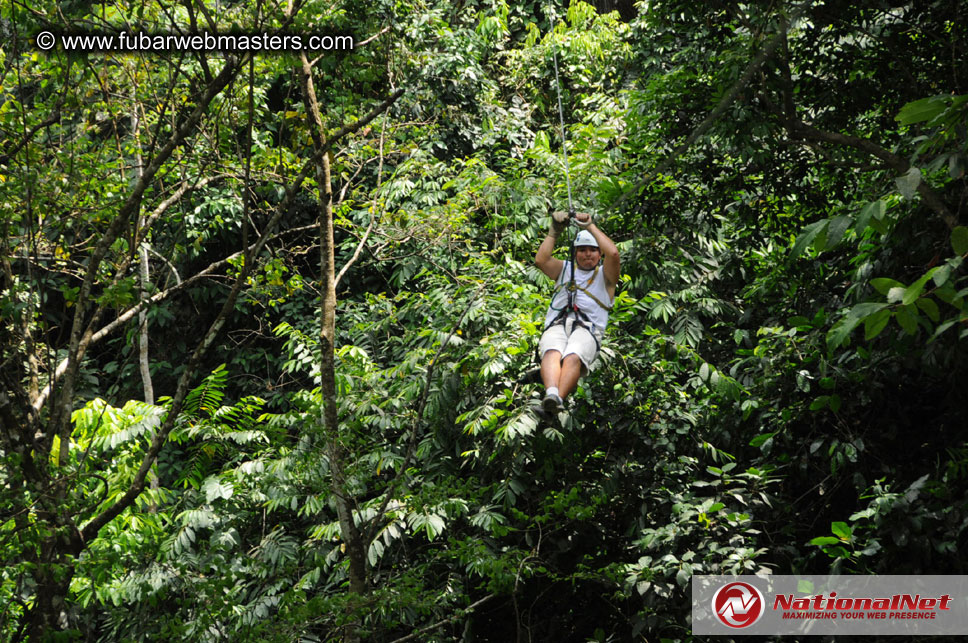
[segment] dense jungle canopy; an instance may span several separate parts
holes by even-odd
[[[42,641],[648,641],[689,639],[692,574],[964,574],[968,506],[968,437],[966,422],[968,295],[968,8],[962,0],[798,0],[747,3],[659,0],[628,2],[245,0],[1,0],[0,5],[0,639]],[[542,388],[527,378],[553,285],[532,263],[553,211],[567,207],[564,142],[576,208],[590,212],[620,248],[622,275],[599,369],[587,376],[559,421],[541,421],[531,409]],[[123,34],[350,35],[353,48],[305,51],[70,48],[62,36]],[[565,129],[559,126],[554,61],[558,62]],[[44,51],[41,32],[58,39]]]

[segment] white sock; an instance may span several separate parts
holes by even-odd
[[[560,397],[559,393],[559,389],[556,387],[548,387],[546,390],[546,396],[551,395],[555,395]]]

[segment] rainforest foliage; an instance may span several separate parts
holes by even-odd
[[[968,526],[968,443],[964,397],[968,359],[968,9],[962,1],[585,2],[261,0],[3,0],[0,4],[0,423],[0,639],[111,641],[618,641],[690,638],[690,577],[698,573],[968,573],[958,549]],[[566,207],[565,142],[574,198],[620,246],[623,272],[602,358],[557,422],[540,422],[531,409],[540,387],[527,379],[552,286],[531,263],[553,210]],[[44,31],[54,34],[344,34],[355,38],[353,49],[298,52],[73,49],[37,46]],[[554,64],[557,57],[566,128],[559,130]]]

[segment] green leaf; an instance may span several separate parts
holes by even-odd
[[[918,325],[916,307],[908,305],[909,306],[903,306],[897,310],[896,317],[898,322],[901,327],[907,334],[912,335],[916,333]]]
[[[880,219],[872,219],[870,222],[870,227],[880,234],[884,235],[889,233],[889,228],[887,224],[884,220]]]
[[[816,411],[820,410],[824,408],[829,404],[830,396],[826,395],[823,395],[816,398],[811,404],[809,408],[812,411]]]
[[[864,321],[865,327],[865,340],[871,340],[877,337],[887,325],[892,315],[891,310],[885,309],[867,317]]]
[[[708,381],[710,373],[710,368],[708,363],[703,363],[699,370],[699,377],[704,381]]]
[[[210,476],[202,483],[202,490],[206,496],[206,502],[210,503],[219,498],[230,499],[234,492],[234,486],[229,482],[221,482],[217,476]]]
[[[819,546],[839,544],[841,542],[840,539],[833,537],[825,536],[823,537],[818,537],[810,540],[808,544]]]
[[[812,244],[822,230],[824,232],[829,224],[829,220],[822,220],[806,226],[796,240],[790,255],[790,259],[796,259],[808,247]]]
[[[842,540],[849,540],[852,535],[852,530],[846,522],[832,522],[831,527],[831,532]]]
[[[877,302],[866,302],[854,306],[848,313],[848,314],[834,325],[827,334],[827,344],[829,350],[833,350],[841,345],[859,323],[869,316],[873,315],[886,308],[889,304]]]
[[[950,179],[956,180],[962,177],[965,172],[961,166],[961,157],[956,154],[952,154],[949,158],[948,166]]]
[[[930,341],[932,341],[942,334],[958,321],[953,319],[939,325],[936,329]]]
[[[940,319],[940,312],[938,306],[931,298],[924,297],[917,300],[917,305],[933,322],[937,323]]]
[[[848,316],[839,321],[828,331],[826,339],[828,350],[833,350],[839,347],[856,327],[860,323],[859,319]]]
[[[888,278],[876,278],[871,280],[871,284],[876,290],[882,294],[887,295],[891,289],[897,287],[904,288],[903,284],[895,280]]]
[[[953,268],[948,264],[946,264],[938,267],[932,278],[936,286],[941,287],[947,282]]]
[[[743,412],[743,420],[749,419],[752,414],[759,406],[757,400],[748,399],[743,401],[741,405],[741,409]]]
[[[910,199],[915,195],[917,188],[921,182],[922,177],[920,169],[916,167],[912,167],[902,176],[894,179],[898,189],[905,198]]]
[[[840,396],[836,394],[832,394],[830,397],[829,402],[830,409],[835,413],[839,412],[841,405],[842,401]]]
[[[968,253],[968,227],[962,226],[958,226],[951,232],[951,244],[954,251],[957,255],[962,256]]]
[[[908,305],[912,304],[920,297],[925,285],[935,271],[934,268],[905,289],[901,302],[904,305]]]
[[[945,283],[934,291],[935,296],[942,301],[960,310],[961,310],[963,301],[963,292],[956,291],[952,283]]]
[[[838,216],[830,220],[828,229],[826,242],[824,248],[826,250],[830,250],[834,248],[841,242],[846,231],[850,226],[852,222],[849,216]]]
[[[539,131],[536,135],[533,143],[533,147],[548,151],[550,150],[550,144],[547,133],[543,131]]]
[[[825,548],[824,550],[827,555],[833,558],[838,558],[845,559],[850,557],[850,553],[842,546],[834,546],[836,547]]]
[[[688,570],[683,568],[678,571],[676,575],[676,581],[680,587],[685,587],[688,583],[692,576],[691,572]],[[599,640],[603,641],[606,640],[604,631],[596,630],[596,636],[595,640]],[[601,637],[597,636],[598,631],[601,631]]]
[[[855,225],[855,231],[860,235],[868,226],[872,218],[879,220],[882,219],[886,210],[886,203],[881,200],[877,200],[868,203],[862,208]]]
[[[750,439],[749,445],[753,447],[758,447],[762,446],[765,442],[776,435],[776,432],[769,432],[771,433],[766,433],[755,436],[751,441]]]
[[[827,220],[827,226],[822,227],[814,240],[812,245],[814,252],[819,253],[823,252],[827,246],[827,238],[830,220]]]
[[[947,108],[947,96],[933,96],[907,103],[901,109],[896,116],[896,120],[902,125],[908,125],[932,120],[944,112]]]
[[[880,302],[865,302],[853,306],[848,315],[859,319],[863,319],[880,311],[887,308],[887,304]]]

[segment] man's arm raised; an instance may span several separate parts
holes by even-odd
[[[555,212],[552,216],[552,223],[547,234],[538,249],[535,258],[535,263],[538,268],[552,280],[557,280],[565,263],[561,260],[556,258],[552,255],[559,235],[564,229],[567,224],[568,213],[564,212]]]

